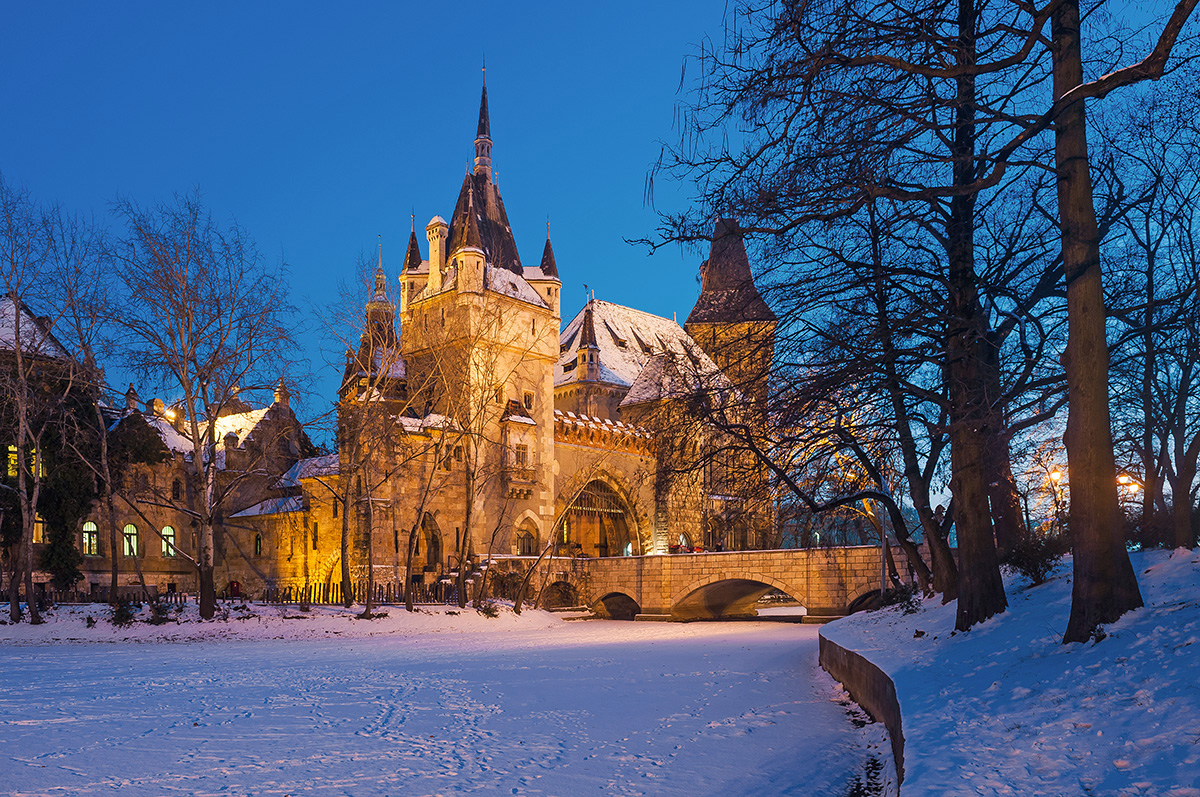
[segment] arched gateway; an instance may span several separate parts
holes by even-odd
[[[591,557],[631,556],[643,554],[636,532],[633,513],[617,491],[603,481],[593,480],[582,489],[564,512],[556,530],[556,539],[560,553],[566,555],[583,555]]]

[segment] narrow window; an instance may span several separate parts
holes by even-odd
[[[138,554],[138,531],[135,525],[131,524],[126,524],[123,530],[123,555],[127,557],[136,557]]]
[[[168,525],[163,527],[161,532],[162,544],[162,557],[174,557],[177,555],[176,542],[176,534],[175,530],[172,526]]]
[[[17,447],[14,445],[8,445],[8,457],[7,476],[16,478],[18,471],[18,456]]]
[[[182,490],[182,483],[178,478],[172,481],[172,500],[181,500],[183,491]]]
[[[35,544],[39,544],[47,542],[47,538],[45,528],[45,520],[39,515],[35,515],[34,529],[33,534],[33,541]]]
[[[315,521],[312,526],[312,546],[313,550],[318,550],[318,525]]]
[[[254,539],[254,556],[262,556],[262,538],[261,534],[256,533]]]
[[[339,504],[337,499],[335,498],[332,504],[332,515],[335,520],[338,516],[339,508]]]
[[[495,388],[494,399],[495,403],[503,403],[504,399],[504,386],[499,386]]]
[[[460,445],[454,447],[454,456],[456,461],[461,462],[463,461],[463,447]]]
[[[82,553],[86,556],[99,556],[98,535],[98,528],[96,523],[92,521],[88,521],[83,524],[82,539]]]
[[[531,392],[524,392],[524,407],[528,410],[532,410],[533,406],[534,398],[534,394]]]

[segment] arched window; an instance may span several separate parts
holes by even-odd
[[[134,557],[138,555],[138,531],[135,525],[131,524],[126,524],[123,530],[123,555],[127,557]]]
[[[175,530],[172,526],[168,525],[161,530],[162,556],[167,557],[173,557],[177,555],[176,544],[176,534]]]
[[[92,521],[88,521],[83,524],[82,533],[82,554],[86,556],[99,556],[98,535],[98,528],[96,523]]]
[[[261,534],[256,533],[254,539],[254,556],[261,556],[263,547]]]
[[[172,500],[181,500],[183,493],[181,480],[175,479],[172,483]]]

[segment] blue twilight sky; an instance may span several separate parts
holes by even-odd
[[[643,202],[646,171],[658,154],[660,140],[674,141],[673,115],[684,57],[706,34],[719,40],[725,0],[665,4],[485,3],[9,3],[0,32],[0,172],[41,199],[59,201],[69,209],[108,218],[108,205],[118,193],[145,204],[199,187],[206,205],[224,222],[236,216],[271,262],[287,261],[296,304],[307,314],[331,300],[340,283],[354,283],[356,261],[383,236],[385,268],[397,274],[414,211],[418,230],[436,213],[449,218],[464,171],[472,156],[483,57],[486,53],[495,166],[523,263],[538,263],[548,217],[564,290],[564,324],[584,302],[584,282],[602,298],[683,320],[698,294],[697,269],[703,253],[672,248],[652,256],[622,241],[651,234],[657,218]],[[339,358],[323,351],[318,332],[305,337],[319,394],[307,415],[334,397]],[[660,184],[655,197],[661,207],[680,194]]]

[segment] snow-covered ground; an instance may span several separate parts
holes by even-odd
[[[1106,636],[1096,643],[1061,645],[1070,605],[1070,561],[1066,560],[1057,577],[1040,587],[1025,587],[1021,578],[1007,578],[1009,611],[962,634],[953,633],[955,605],[926,601],[915,614],[896,608],[849,617],[825,627],[824,633],[840,645],[860,652],[894,678],[902,709],[906,775],[902,790],[905,797],[924,795],[1140,795],[1200,797],[1200,554],[1192,550],[1141,552],[1133,557],[1146,606],[1105,628]]]
[[[85,617],[104,618],[107,610],[62,608],[44,626],[0,625],[0,794],[310,794],[769,795],[843,795],[860,775],[872,746],[886,751],[879,725],[859,730],[836,685],[816,666],[816,626],[782,623],[669,624],[571,620],[540,612],[487,618],[473,611],[429,610],[414,616],[390,606],[388,618],[362,622],[337,609],[319,609],[299,620],[300,612],[253,605],[250,613],[234,610],[227,621],[115,629],[103,618],[89,630]]]

